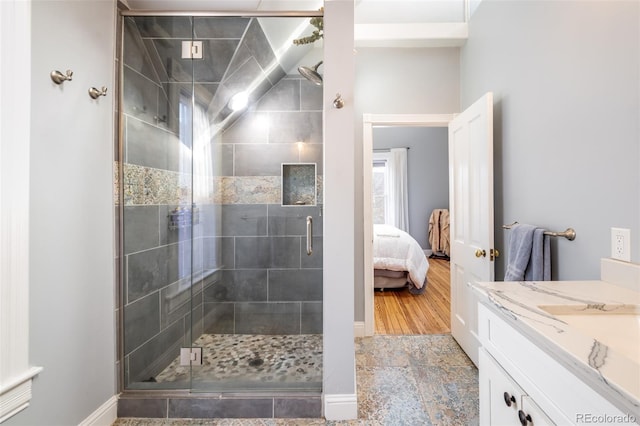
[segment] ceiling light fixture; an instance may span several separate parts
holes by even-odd
[[[228,105],[230,109],[234,111],[238,111],[244,109],[248,104],[249,98],[249,94],[245,91],[241,91],[233,96],[230,100]]]

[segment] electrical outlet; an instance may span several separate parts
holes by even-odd
[[[631,257],[630,252],[630,230],[621,228],[611,228],[611,257],[615,259],[626,261],[630,261]]]

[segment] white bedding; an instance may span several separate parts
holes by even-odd
[[[415,239],[405,232],[399,229],[389,225],[374,225],[373,257],[373,263],[374,269],[384,269],[396,271],[408,271],[409,281],[418,289],[423,287],[429,266],[427,259],[422,249]]]

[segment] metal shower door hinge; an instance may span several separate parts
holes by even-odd
[[[183,347],[180,351],[180,366],[190,366],[201,365],[203,364],[202,357],[202,347]]]
[[[182,41],[182,56],[181,54],[182,59],[203,59],[203,54],[202,49],[203,43],[202,41]]]

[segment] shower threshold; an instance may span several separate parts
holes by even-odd
[[[322,391],[322,334],[293,335],[221,334],[204,334],[194,341],[193,347],[203,347],[203,364],[199,366],[181,366],[179,357],[154,378],[157,386],[171,388],[180,383],[187,384],[191,381],[191,390],[198,392],[282,391]]]

